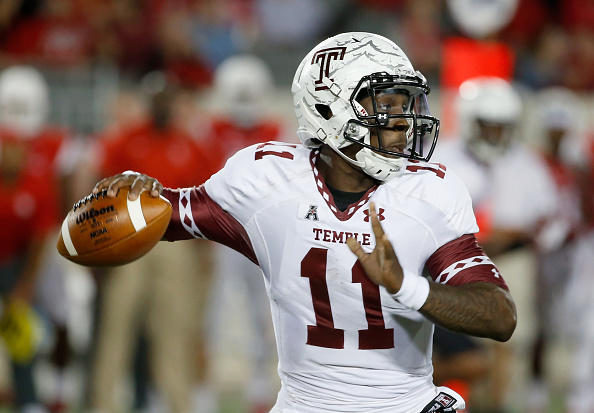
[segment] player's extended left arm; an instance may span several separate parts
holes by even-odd
[[[376,238],[376,248],[370,253],[366,253],[355,239],[347,240],[348,245],[358,258],[370,279],[376,283],[385,287],[393,297],[407,307],[419,311],[433,322],[453,331],[470,335],[489,338],[499,341],[508,341],[515,329],[517,320],[515,304],[502,279],[497,273],[492,276],[498,282],[487,282],[485,277],[475,277],[476,282],[469,282],[462,285],[449,285],[430,281],[415,274],[404,274],[391,244],[379,223],[373,202],[370,208],[372,228]],[[484,271],[490,261],[485,255],[462,259],[454,268],[449,268],[440,275],[444,280],[452,276],[454,272],[464,269],[466,278],[474,271]],[[460,243],[473,244],[472,236],[460,238]]]

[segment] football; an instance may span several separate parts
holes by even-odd
[[[69,260],[81,265],[95,267],[105,267],[122,265],[138,259],[155,246],[164,235],[172,215],[172,207],[168,200],[163,197],[151,197],[148,191],[143,191],[135,201],[129,201],[128,196],[129,187],[119,188],[117,196],[113,198],[107,196],[107,190],[87,196],[76,203],[63,221],[60,231],[57,246],[59,253]]]

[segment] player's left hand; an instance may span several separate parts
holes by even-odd
[[[349,247],[361,263],[368,277],[374,282],[385,287],[391,295],[398,292],[402,284],[403,276],[403,272],[392,246],[379,221],[375,207],[375,203],[370,202],[369,209],[372,228],[376,241],[376,245],[374,249],[371,253],[366,253],[361,246],[354,238],[348,238],[346,241]]]

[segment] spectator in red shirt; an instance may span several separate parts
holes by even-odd
[[[223,167],[228,158],[242,148],[261,142],[286,140],[285,123],[270,113],[268,104],[274,90],[272,74],[267,65],[255,55],[236,55],[227,59],[220,65],[215,73],[214,96],[221,100],[221,109],[211,120],[211,133],[207,139],[215,154],[218,168]],[[218,329],[227,324],[221,320],[224,309],[231,305],[225,291],[237,290],[245,292],[248,302],[250,329],[253,333],[246,340],[248,355],[252,361],[252,368],[245,390],[245,403],[251,413],[264,413],[270,410],[278,385],[269,373],[271,364],[278,364],[275,348],[269,307],[265,305],[266,299],[259,268],[240,254],[222,245],[214,244],[216,257],[212,304],[215,308],[210,313],[215,318],[210,324],[217,327],[210,335],[220,340],[225,329]],[[237,288],[237,283],[241,283],[243,287]]]
[[[0,241],[0,292],[4,309],[1,325],[9,323],[10,309],[19,307],[29,309],[33,302],[37,276],[39,272],[44,250],[48,237],[53,237],[58,213],[58,195],[52,182],[47,176],[38,174],[29,145],[3,130],[0,134],[0,225],[5,235]],[[11,357],[13,388],[15,399],[15,407],[24,412],[45,412],[38,400],[33,373],[38,339],[25,331],[35,328],[29,324],[35,321],[31,317],[29,322],[19,326],[20,335],[12,336],[16,342],[26,337],[26,350],[20,345],[12,343],[10,337],[3,332],[2,337]]]
[[[210,280],[209,259],[211,243],[190,243],[186,251],[181,253],[164,242],[139,260],[128,265],[112,269],[99,283],[101,296],[96,355],[92,375],[91,408],[101,412],[117,411],[114,393],[126,375],[138,339],[143,333],[148,341],[150,376],[156,391],[171,412],[191,412],[192,383],[203,379],[206,374],[206,360],[203,356],[198,363],[189,362],[195,354],[195,346],[202,346],[204,342],[202,335],[204,311]],[[177,126],[180,122],[176,118],[176,106],[180,101],[187,102],[181,90],[168,83],[158,74],[153,74],[147,79],[152,90],[149,119],[128,128],[124,127],[99,142],[100,152],[99,174],[104,175],[130,170],[153,174],[174,187],[188,187],[194,182],[202,182],[213,173],[209,156],[186,131]]]
[[[270,113],[267,104],[273,93],[274,89],[272,73],[266,64],[258,57],[246,54],[233,56],[224,61],[218,68],[215,75],[214,90],[214,96],[221,101],[222,109],[211,119],[212,136],[209,140],[209,145],[216,145],[213,154],[218,157],[216,168],[221,168],[226,160],[237,151],[255,143],[277,140],[285,140],[287,135],[284,122]]]
[[[71,180],[77,159],[78,145],[65,128],[48,125],[47,120],[50,105],[48,85],[41,73],[31,66],[13,66],[4,70],[0,75],[0,122],[5,139],[21,143],[22,149],[26,155],[25,174],[33,176],[36,182],[44,182],[54,188],[53,193],[47,198],[50,205],[57,201],[56,214],[65,215],[77,195],[71,192]],[[65,285],[66,264],[55,252],[55,240],[53,236],[46,239],[43,248],[42,264],[34,269],[40,273],[30,276],[37,281],[31,288],[35,287],[35,294],[30,297],[53,325],[54,345],[50,358],[55,374],[53,382],[56,386],[51,402],[51,411],[56,412],[64,411],[65,405],[63,390],[64,374],[70,360],[70,346],[67,328],[69,313],[69,308]],[[14,184],[17,189],[29,184],[20,181]],[[58,222],[54,221],[50,225],[56,230]],[[47,191],[36,188],[36,192],[47,193]],[[20,385],[16,381],[15,388]]]

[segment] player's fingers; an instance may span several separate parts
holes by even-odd
[[[111,176],[103,179],[98,182],[93,189],[92,193],[96,194],[106,189],[108,197],[115,197],[119,189],[120,188],[131,184],[132,180],[129,175],[123,174],[119,174],[117,175]]]
[[[163,186],[162,185],[159,181],[155,180],[153,180],[150,195],[154,197],[158,197],[162,194],[163,190]]]
[[[103,190],[108,188],[113,180],[115,178],[113,177],[109,177],[101,180],[97,183],[93,189],[92,193],[97,194]]]
[[[384,233],[383,229],[379,221],[374,202],[370,202],[369,208],[370,222],[371,220],[372,229],[374,233],[376,240],[378,240],[382,238],[384,234]]]
[[[140,174],[133,177],[135,178],[133,182],[129,191],[128,198],[132,201],[136,200],[144,188],[152,190],[152,182],[151,187],[147,188],[147,176]]]
[[[377,243],[382,245],[382,249],[384,260],[384,265],[382,266],[382,270],[391,272],[398,277],[402,277],[403,271],[393,247],[386,234]]]
[[[121,182],[121,179],[116,178],[116,179],[111,180],[107,188],[107,195],[110,197],[115,197],[118,193]]]
[[[346,242],[349,247],[354,254],[356,255],[359,260],[362,260],[366,258],[367,254],[362,248],[359,242],[357,242],[354,238],[350,237],[351,238],[347,238]]]
[[[122,187],[130,185],[133,179],[128,175],[123,174],[119,174],[104,180],[107,181],[103,184],[101,189],[107,189],[107,197],[113,197],[117,196],[118,190]]]
[[[376,249],[378,253],[378,255],[379,267],[382,272],[385,267],[387,258],[386,255],[386,250],[383,242],[383,238],[379,239],[376,243]]]
[[[394,250],[392,245],[388,238],[387,234],[383,234],[381,238],[381,243],[383,247],[385,255],[387,259],[397,260],[397,257]]]

